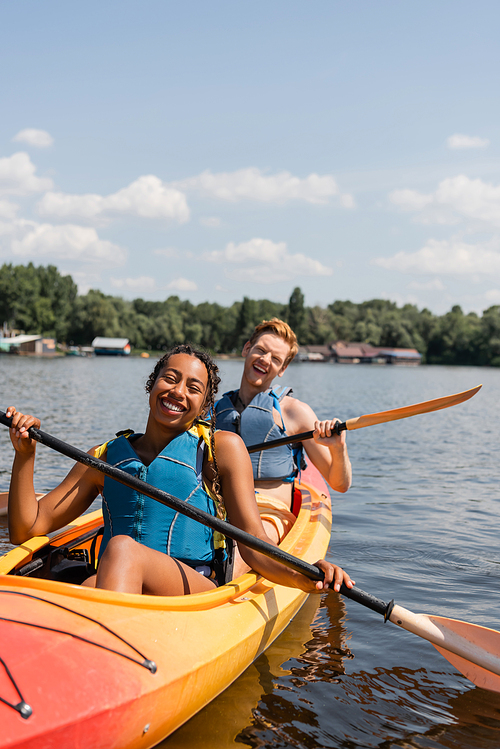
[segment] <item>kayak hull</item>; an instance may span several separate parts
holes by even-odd
[[[50,539],[34,539],[0,558],[0,658],[0,698],[14,705],[24,699],[33,713],[24,719],[15,708],[0,701],[0,749],[79,747],[87,749],[118,747],[151,747],[166,737],[223,691],[277,638],[308,597],[301,591],[276,585],[251,573],[211,592],[182,597],[160,597],[120,594],[41,578],[6,574],[15,567],[31,564]],[[311,563],[325,556],[330,539],[331,510],[328,492],[318,473],[310,469],[303,476],[303,500],[298,520],[280,547]],[[66,532],[50,540],[51,546],[86,534],[101,523],[100,512],[79,518]]]

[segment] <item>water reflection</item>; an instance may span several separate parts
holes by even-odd
[[[341,622],[345,612],[343,603],[338,596],[331,595],[321,601],[319,596],[310,597],[285,631],[272,646],[255,661],[234,684],[171,737],[159,745],[162,749],[175,749],[188,746],[192,749],[219,749],[247,743],[247,731],[253,736],[253,725],[258,725],[261,717],[254,718],[254,714],[260,715],[261,707],[269,698],[272,703],[272,721],[274,727],[286,725],[287,720],[295,720],[300,713],[313,725],[315,720],[315,708],[302,693],[302,687],[319,679],[324,682],[335,682],[344,672],[343,659],[353,657],[345,644],[346,634]],[[290,694],[298,693],[291,715],[288,710]],[[283,676],[290,680],[290,687],[282,682]],[[281,699],[281,691],[290,693]],[[252,728],[246,728],[251,723]]]
[[[500,695],[475,688],[456,695],[456,690],[438,686],[426,669],[409,670],[403,667],[390,669],[378,668],[373,671],[360,671],[345,678],[331,679],[328,670],[318,669],[314,681],[307,684],[298,667],[291,670],[292,677],[278,677],[274,692],[263,697],[254,711],[252,724],[239,733],[238,741],[250,747],[307,747],[313,749],[323,747],[388,749],[392,747],[416,748],[459,747],[463,749],[497,749],[500,744]],[[325,702],[326,690],[322,689],[323,702],[318,701],[318,686],[322,681],[331,684],[329,697]],[[298,662],[307,661],[307,652]]]

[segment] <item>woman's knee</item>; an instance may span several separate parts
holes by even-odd
[[[133,559],[137,552],[139,545],[136,541],[129,536],[125,535],[119,535],[111,537],[102,556],[102,560],[106,559],[114,562],[119,561],[127,562],[128,560]]]

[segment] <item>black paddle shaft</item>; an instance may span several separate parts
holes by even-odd
[[[288,444],[292,444],[313,438],[314,430],[310,431],[277,439],[271,441],[253,445],[247,447],[248,452],[251,453],[258,452]],[[346,422],[342,422],[337,421],[332,430],[334,433],[339,434],[343,431],[347,430]]]
[[[31,438],[80,463],[96,470],[125,485],[226,536],[242,543],[253,550],[273,559],[313,580],[324,580],[324,574],[319,568],[289,554],[204,511],[193,507],[174,496],[155,487],[130,474],[87,453],[35,427],[31,427],[28,431]],[[342,584],[340,592],[346,597],[356,601],[387,618],[393,603],[387,604],[355,587],[351,589]],[[0,423],[10,428],[12,419],[6,416],[5,412],[0,411]]]

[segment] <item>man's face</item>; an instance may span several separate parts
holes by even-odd
[[[272,333],[264,333],[251,345],[247,342],[243,348],[242,355],[245,359],[244,370],[244,376],[248,383],[254,387],[264,390],[269,387],[276,376],[282,376],[286,368],[285,362],[290,352],[290,346],[280,337]]]

